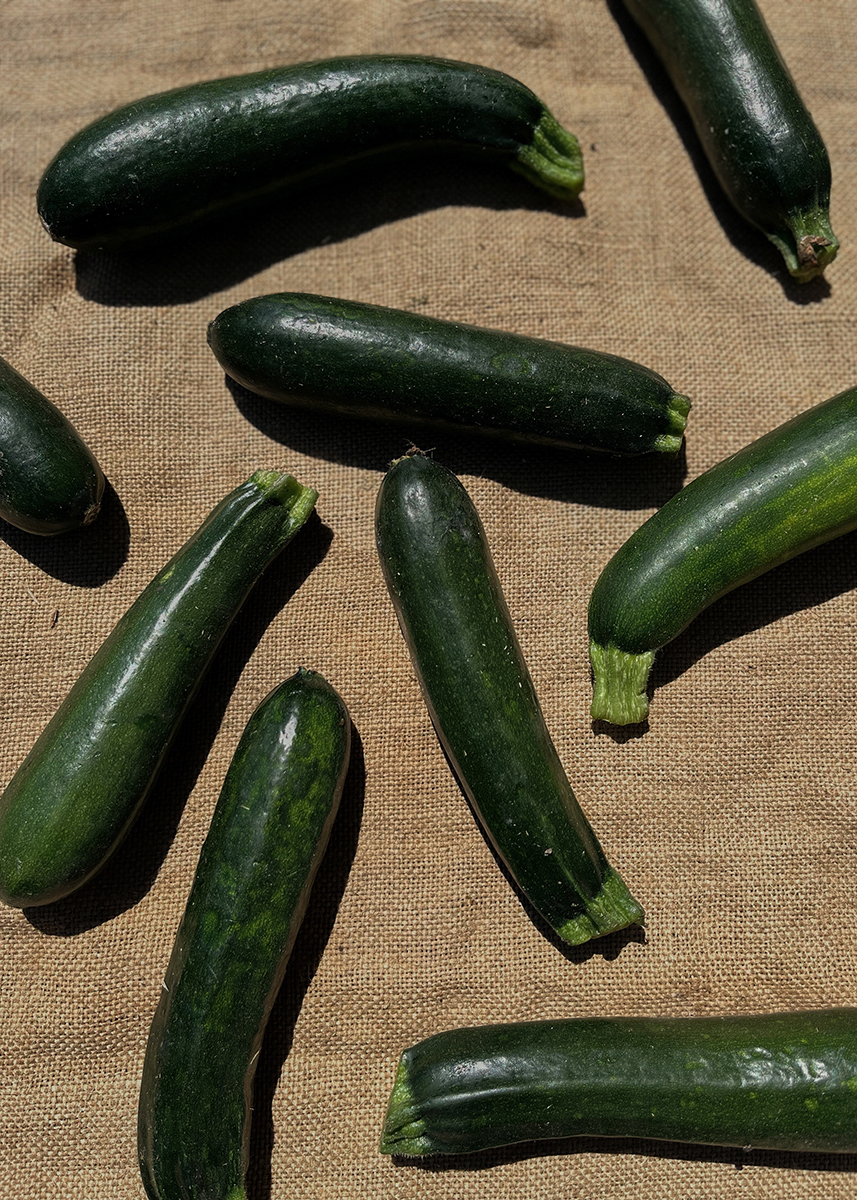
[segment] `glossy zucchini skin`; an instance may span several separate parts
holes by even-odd
[[[642,909],[610,864],[573,793],[548,730],[509,615],[479,516],[460,480],[433,460],[417,453],[394,462],[383,480],[376,506],[376,540],[384,576],[435,729],[464,793],[490,841],[527,899],[564,941],[573,945],[643,920]]]
[[[710,469],[676,494],[624,543],[604,568],[593,589],[589,607],[590,654],[596,683],[591,715],[620,725],[642,721],[648,713],[646,682],[656,651],[679,634],[695,617],[720,596],[810,548],[857,528],[857,388],[852,388],[793,418]]]
[[[741,215],[769,238],[782,253],[792,277],[803,283],[821,274],[837,253],[838,243],[829,222],[831,174],[828,152],[754,0],[623,0],[628,11],[644,31],[671,78],[692,119],[702,147],[726,195]]]
[[[432,1036],[402,1054],[381,1140],[382,1153],[410,1155],[466,1153],[536,1139],[578,1136],[646,1138],[714,1145],[821,1152],[857,1151],[857,1010],[842,1008],[755,1016],[668,1018],[583,1018],[458,1029]]]
[[[71,138],[47,167],[38,190],[37,205],[42,222],[53,239],[76,248],[116,245],[138,237],[162,233],[205,215],[277,191],[332,168],[340,168],[379,153],[437,147],[501,159],[551,195],[568,201],[578,195],[584,180],[578,139],[563,129],[532,91],[503,72],[459,61],[420,56],[367,55],[306,62],[251,74],[208,81],[145,97],[101,118]]]
[[[50,536],[89,525],[98,516],[105,484],[103,473],[92,452],[71,424],[55,405],[5,360],[0,359],[0,517],[27,533]]]
[[[266,1025],[280,986],[340,802],[349,761],[351,725],[345,703],[321,675],[303,669],[269,694],[252,715],[229,768],[202,851],[149,1036],[143,1071],[138,1118],[138,1150],[142,1178],[149,1200],[244,1200],[251,1125],[253,1079]]]
[[[364,303],[301,293],[281,293],[251,298],[222,312],[209,326],[208,343],[227,374],[243,386],[267,398],[335,414],[496,435],[513,441],[598,450],[627,455],[679,450],[690,405],[657,373],[618,356]]]
[[[223,499],[197,531],[143,591],[96,652],[0,797],[0,901],[16,907],[44,904],[65,897],[94,875],[124,838],[150,790],[166,752],[216,650],[258,577],[294,536],[311,512],[318,494],[284,473],[259,471]]]

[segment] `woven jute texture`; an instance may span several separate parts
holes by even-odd
[[[828,146],[834,173],[832,220],[843,247],[825,282],[793,286],[773,248],[734,214],[716,187],[673,92],[620,5],[593,0],[329,0],[323,7],[289,0],[5,0],[0,17],[0,353],[55,401],[90,443],[111,483],[103,514],[88,531],[47,540],[2,528],[0,782],[5,785],[82,668],[132,600],[223,496],[258,467],[286,469],[319,490],[318,514],[259,585],[231,631],[132,834],[103,873],[63,903],[0,913],[0,1194],[4,1200],[143,1197],[136,1161],[136,1112],[144,1047],[170,950],[221,782],[243,726],[264,694],[302,665],[321,671],[343,695],[355,720],[355,754],[339,820],[268,1031],[258,1073],[249,1196],[254,1200],[739,1200],[831,1200],[855,1195],[857,1158],[590,1139],[541,1144],[422,1165],[381,1157],[377,1143],[399,1051],[435,1031],[464,1024],[593,1014],[722,1014],[857,1004],[855,750],[857,534],[818,548],[722,599],[658,656],[650,725],[616,734],[590,723],[585,607],[601,567],[638,525],[690,479],[787,418],[857,383],[857,31],[851,0],[764,0],[762,8]],[[647,909],[648,926],[563,954],[534,923],[492,859],[434,735],[381,575],[374,544],[373,505],[386,464],[408,447],[412,430],[314,418],[231,389],[206,344],[206,324],[229,303],[280,289],[347,297],[613,351],[651,366],[693,400],[685,453],[675,461],[622,461],[434,434],[434,456],[461,476],[480,512],[547,720],[572,783],[608,854]],[[581,140],[588,179],[580,204],[564,209],[503,168],[434,157],[367,167],[173,243],[126,255],[75,252],[52,243],[35,214],[35,187],[52,154],[80,127],[124,102],[184,83],[341,53],[412,52],[480,62],[522,79]]]

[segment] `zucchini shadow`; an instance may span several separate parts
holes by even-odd
[[[405,454],[415,443],[455,474],[492,478],[515,492],[570,503],[629,510],[659,508],[682,487],[687,470],[684,442],[677,455],[653,454],[630,457],[504,441],[495,435],[465,434],[456,430],[439,430],[408,423],[369,421],[276,402],[252,393],[225,376],[226,385],[243,417],[269,438],[307,456],[367,470],[383,473],[391,461]]]
[[[365,788],[365,769],[361,738],[353,726],[350,764],[344,790],[329,842],[312,890],[306,915],[299,930],[280,991],[273,1007],[266,1030],[254,1083],[250,1152],[246,1183],[247,1200],[271,1200],[273,1183],[271,1160],[275,1136],[272,1107],[273,1099],[284,1064],[292,1045],[295,1028],[306,992],[325,953],[350,873],[357,847],[362,818]],[[339,945],[332,949],[341,954],[346,947]]]
[[[577,219],[586,214],[581,200],[565,204],[547,195],[494,159],[478,162],[451,152],[425,151],[365,159],[341,171],[331,171],[269,197],[190,224],[168,235],[137,241],[120,250],[78,251],[74,260],[77,290],[83,298],[108,306],[126,307],[189,304],[226,289],[267,269],[271,265],[318,247],[352,239],[373,229],[441,208],[475,206],[499,211],[516,210],[547,211]]]
[[[268,627],[327,553],[333,535],[314,512],[293,542],[269,568],[255,586],[222,643],[160,769],[153,788],[128,835],[102,869],[83,886],[65,898],[46,905],[24,908],[24,916],[33,926],[49,936],[71,937],[101,924],[137,904],[150,889],[171,846],[186,803],[207,758],[239,676]]]
[[[607,6],[626,41],[630,51],[673,125],[696,172],[708,203],[728,242],[746,258],[778,280],[787,299],[796,304],[805,305],[817,303],[827,298],[831,290],[829,283],[823,275],[807,283],[797,283],[789,273],[779,252],[764,234],[739,214],[725,194],[704,152],[689,114],[660,61],[645,35],[624,7],[623,0],[607,0]]]

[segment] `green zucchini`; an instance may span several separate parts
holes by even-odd
[[[90,524],[98,516],[105,484],[103,473],[89,448],[60,410],[31,383],[4,360],[0,358],[0,517],[23,531],[41,535],[54,535]]]
[[[646,1138],[714,1145],[822,1152],[857,1152],[857,1009],[839,1009],[751,1016],[668,1018],[578,1018],[450,1030],[426,1039],[402,1054],[381,1139],[381,1153],[404,1155],[471,1152],[529,1140],[578,1136]]]
[[[382,482],[376,506],[376,538],[383,572],[437,735],[478,821],[526,899],[566,943],[577,944],[643,920],[642,910],[608,860],[573,793],[549,733],[515,633],[478,514],[461,482],[443,467],[419,453],[395,461]]]
[[[44,172],[36,201],[42,222],[53,239],[76,248],[111,245],[163,232],[237,203],[268,195],[332,168],[342,168],[383,152],[439,147],[503,161],[554,197],[573,200],[584,184],[580,146],[527,87],[502,72],[452,60],[419,56],[367,55],[308,62],[252,74],[204,82],[145,97],[97,120],[63,146]]]
[[[225,372],[243,386],[270,399],[319,409],[323,412],[494,434],[518,441],[610,451],[620,455],[679,450],[690,404],[653,371],[614,355],[357,302],[298,293],[283,293],[252,298],[223,311],[209,326],[208,342]]]
[[[321,676],[303,669],[269,694],[252,715],[230,765],[202,852],[170,960],[145,1055],[138,1116],[138,1151],[142,1177],[149,1200],[244,1200],[251,1124],[253,1079],[267,1021],[284,974],[337,811],[348,766],[351,726],[345,703]]]
[[[96,873],[124,837],[152,786],[164,756],[216,650],[256,580],[291,539],[313,510],[317,494],[283,473],[259,471],[223,499],[197,531],[136,599],[88,664],[0,798],[0,901],[18,907],[43,904],[65,897]]]
[[[722,595],[808,549],[857,528],[857,391],[854,387],[806,411],[732,455],[689,483],[636,531],[606,564],[594,587],[589,604],[590,655],[595,685],[591,716],[618,724],[641,722],[649,714],[645,685],[657,650],[678,635],[703,610]]]
[[[838,244],[829,221],[831,170],[826,148],[754,0],[624,0],[627,9],[648,37],[688,110],[703,149],[727,197],[745,219],[762,231],[779,249],[793,278],[803,283],[821,274],[837,254]]]

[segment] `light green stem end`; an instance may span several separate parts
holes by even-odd
[[[575,199],[583,188],[584,174],[582,155],[578,139],[555,119],[549,111],[545,110],[536,127],[531,144],[520,148],[517,157],[510,165],[532,183],[557,199],[568,201]]]
[[[634,654],[623,651],[612,645],[604,647],[590,640],[589,654],[594,676],[594,692],[590,713],[593,720],[603,720],[618,725],[636,724],[646,719],[649,709],[648,698],[645,691],[648,678],[655,656],[655,651]]]
[[[289,474],[275,471],[257,470],[251,477],[251,482],[257,485],[267,497],[282,504],[289,509],[293,527],[296,529],[303,525],[311,513],[318,499],[318,492],[302,485]]]
[[[390,1097],[384,1125],[382,1131],[379,1149],[382,1154],[392,1154],[406,1156],[416,1156],[431,1153],[431,1148],[425,1135],[425,1121],[416,1115],[416,1107],[407,1076],[407,1068],[403,1058],[398,1065],[395,1082]]]
[[[633,924],[644,924],[644,910],[632,895],[619,874],[610,868],[597,895],[587,903],[586,912],[557,927],[557,932],[567,944],[578,945],[597,937],[625,928]]]
[[[687,422],[687,417],[691,407],[690,399],[676,392],[669,401],[669,412],[668,419],[669,431],[662,434],[655,440],[654,446],[655,450],[664,453],[677,453],[681,446]]]
[[[807,282],[821,275],[837,255],[839,243],[832,230],[828,209],[824,207],[807,212],[797,212],[790,214],[786,221],[793,240],[769,232],[768,236],[781,252],[791,275],[799,282]]]

